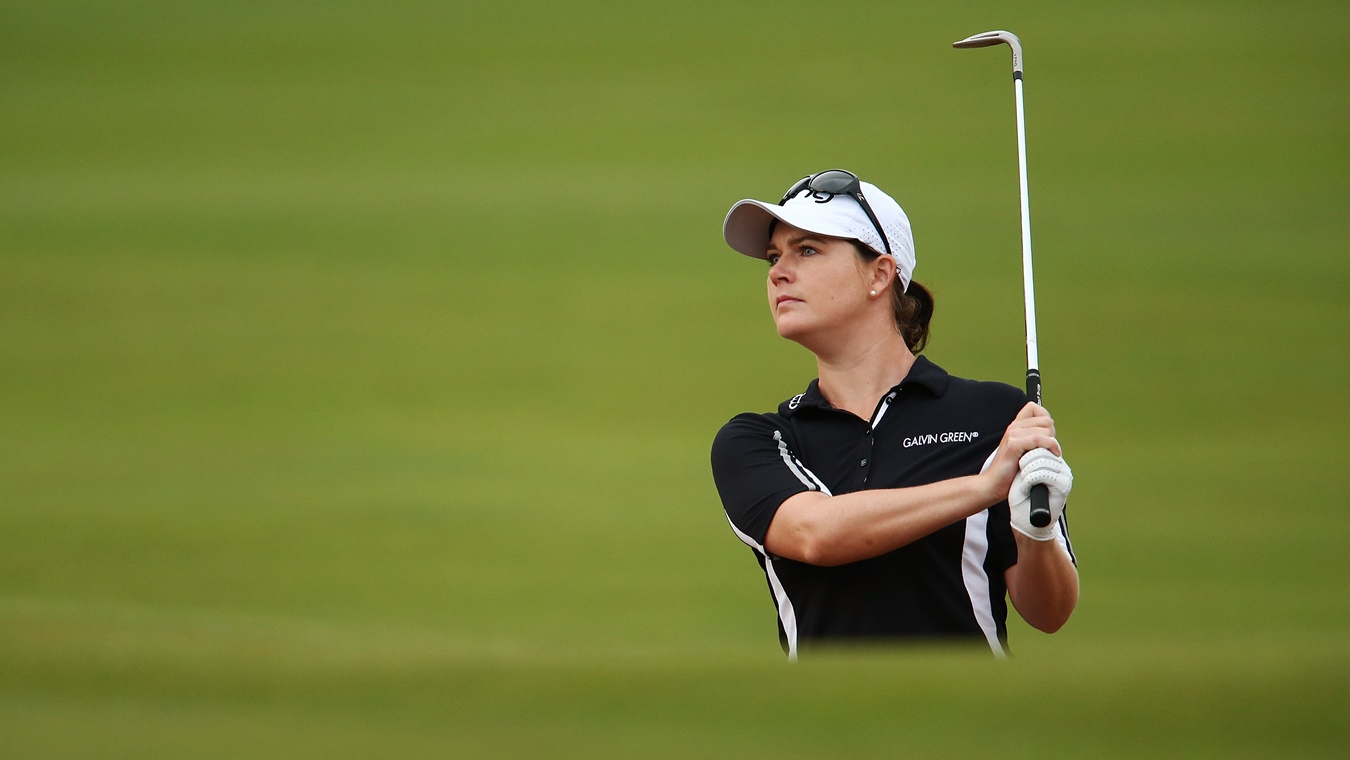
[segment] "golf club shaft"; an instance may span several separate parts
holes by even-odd
[[[1042,402],[1036,327],[1027,169],[1023,88],[1023,68],[1021,42],[1016,35],[1003,29],[970,36],[952,44],[957,48],[976,48],[1006,44],[1011,49],[1015,98],[1018,155],[1025,308],[1027,361],[1026,391],[1029,398],[1038,404]],[[1030,521],[1034,527],[1046,527],[1051,521],[1047,487],[1041,483],[1032,487]]]
[[[1027,363],[1026,391],[1030,399],[1038,404],[1042,404],[1041,379],[1039,369],[1030,224],[1029,195],[1025,138],[1025,120],[1022,71],[1014,71],[1014,83],[1017,127],[1024,287]],[[1051,521],[1047,487],[1041,483],[1032,487],[1030,521],[1034,527],[1046,527]]]

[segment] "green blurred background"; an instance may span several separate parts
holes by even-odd
[[[1345,2],[942,3],[772,2],[57,2],[0,4],[0,756],[22,758],[905,756],[1336,757],[1350,742],[1350,520],[1346,519],[1349,335],[1350,52],[1329,33],[1350,23]],[[939,296],[931,358],[958,374],[1019,383],[1024,365],[1013,106],[1007,50],[953,51],[951,41],[997,27],[1015,30],[1026,44],[1029,155],[1045,392],[1078,477],[1072,518],[1084,592],[1075,618],[1055,637],[1012,623],[1013,661],[942,649],[840,654],[788,667],[777,645],[772,606],[753,558],[728,530],[706,465],[712,434],[733,413],[771,408],[814,376],[808,353],[775,337],[763,299],[762,268],[724,248],[719,223],[737,198],[774,198],[806,172],[842,165],[889,189],[914,220],[920,278]]]

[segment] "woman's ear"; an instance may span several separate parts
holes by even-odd
[[[883,255],[876,257],[871,263],[869,288],[883,294],[886,288],[894,286],[896,281],[897,267],[893,257]]]

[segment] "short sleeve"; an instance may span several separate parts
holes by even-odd
[[[799,493],[823,489],[796,459],[782,428],[766,415],[743,414],[734,418],[721,428],[714,440],[712,448],[712,467],[714,480],[728,518],[741,540],[762,551],[768,528],[779,507],[789,498]]]

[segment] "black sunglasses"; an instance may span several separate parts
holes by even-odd
[[[831,169],[803,178],[792,186],[784,195],[778,205],[782,205],[805,190],[809,190],[817,202],[828,202],[834,195],[847,195],[853,197],[859,204],[879,234],[888,255],[892,255],[888,239],[872,209],[863,195],[859,178],[851,172],[840,169]]]

